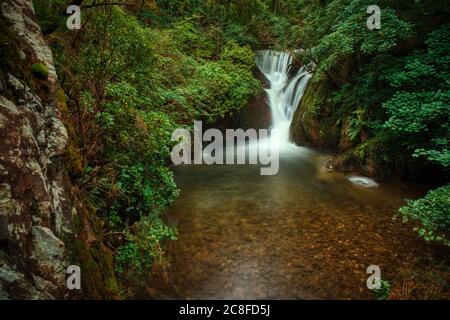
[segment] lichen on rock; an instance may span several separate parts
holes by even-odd
[[[65,156],[69,138],[66,128],[61,119],[57,94],[61,90],[58,83],[51,51],[44,39],[35,18],[32,2],[28,0],[6,0],[0,4],[0,26],[2,30],[0,45],[3,51],[0,59],[0,299],[46,299],[89,296],[89,289],[74,293],[68,292],[65,281],[68,264],[88,265],[87,269],[81,271],[87,275],[82,282],[84,286],[90,286],[89,280],[99,271],[98,263],[108,274],[98,278],[112,285],[106,289],[98,288],[94,297],[117,297],[118,287],[113,271],[111,255],[104,246],[97,244],[103,250],[96,250],[96,256],[84,255],[82,251],[73,249],[73,243],[83,243],[82,249],[90,251],[94,241],[101,243],[101,238],[96,232],[86,237],[86,229],[93,230],[88,218],[75,227],[75,220],[80,215],[89,216],[76,185],[71,182],[66,171]],[[33,77],[32,65],[41,64],[49,74],[45,80]]]

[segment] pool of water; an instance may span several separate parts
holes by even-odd
[[[166,215],[167,223],[178,229],[178,240],[167,243],[165,249],[168,260],[164,275],[154,275],[152,283],[156,298],[211,299],[342,299],[373,298],[372,292],[366,288],[367,266],[380,265],[383,279],[393,279],[400,269],[419,256],[436,255],[435,247],[419,239],[411,226],[392,219],[396,209],[404,203],[404,199],[418,197],[426,191],[423,187],[397,183],[378,182],[378,186],[369,188],[351,182],[344,174],[327,170],[323,165],[327,156],[299,146],[281,154],[279,174],[271,176],[261,176],[258,165],[185,165],[174,168],[176,180],[181,190],[181,196]]]

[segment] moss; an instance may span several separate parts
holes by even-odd
[[[66,167],[71,177],[81,177],[81,176],[83,172],[83,163],[81,154],[79,148],[72,142],[70,142],[66,150]]]
[[[81,297],[85,299],[120,299],[120,289],[114,273],[113,267],[114,263],[112,254],[101,242],[97,241],[89,244],[82,240],[75,239],[75,240],[66,242],[66,244],[71,253],[71,263],[80,266],[81,270]]]
[[[339,119],[335,113],[334,105],[329,101],[332,91],[332,85],[326,80],[315,81],[312,79],[309,84],[294,115],[291,127],[291,131],[293,139],[298,145],[310,145],[319,148],[327,149],[334,148],[339,144],[340,136],[340,132]]]
[[[31,66],[31,71],[34,76],[40,79],[47,79],[48,77],[49,72],[47,67],[42,63],[36,63]]]
[[[75,212],[72,216],[72,223],[73,231],[77,238],[71,238],[65,239],[65,243],[70,255],[69,257],[70,263],[80,266],[81,270],[81,293],[71,292],[73,298],[96,299],[120,299],[121,297],[119,285],[115,275],[114,266],[114,260],[112,252],[99,240],[85,240],[87,232],[85,224],[89,224],[89,232],[93,232],[98,239],[101,239],[101,227],[99,224],[99,219],[95,219],[87,210],[80,208],[79,212]]]
[[[69,258],[71,263],[80,266],[81,270],[81,293],[70,293],[75,295],[71,298],[96,299],[121,299],[120,288],[114,270],[114,259],[113,254],[102,242],[102,221],[96,217],[89,208],[89,206],[82,206],[78,211],[74,211],[72,215],[72,224],[73,232],[76,236],[76,238],[65,239],[65,243],[70,255]],[[94,234],[95,240],[88,236],[88,233]],[[91,238],[89,241],[85,238]]]
[[[56,93],[56,100],[58,109],[61,113],[61,119],[67,130],[69,136],[69,140],[65,155],[65,160],[66,168],[71,177],[76,178],[82,175],[84,165],[83,161],[83,157],[80,149],[76,143],[76,133],[73,124],[72,120],[72,116],[67,105],[67,98],[62,88],[59,88]]]

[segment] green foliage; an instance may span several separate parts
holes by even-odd
[[[346,59],[361,55],[370,55],[383,53],[393,48],[402,40],[407,38],[411,33],[411,24],[400,19],[394,10],[387,8],[383,8],[382,28],[379,30],[369,30],[366,26],[367,15],[366,10],[369,5],[376,4],[377,1],[365,0],[354,0],[350,1],[340,0],[335,0],[324,8],[319,8],[315,9],[305,22],[308,26],[304,33],[300,35],[308,39],[306,41],[311,43],[311,47],[306,53],[306,60],[311,59],[320,62],[317,71],[317,76],[323,76],[324,73],[335,72],[333,69],[344,62]],[[321,23],[320,31],[324,33],[320,39],[315,35],[310,35],[310,33],[318,33],[314,28],[318,26]]]
[[[106,89],[106,100],[102,106],[102,111],[98,113],[97,118],[103,129],[107,134],[104,138],[108,146],[108,154],[114,158],[119,159],[125,163],[130,163],[134,161],[150,162],[163,164],[165,159],[169,156],[171,144],[170,140],[171,134],[176,126],[167,114],[150,108],[152,103],[149,98],[141,95],[135,87],[127,83],[121,82],[109,84]]]
[[[47,67],[42,63],[36,63],[31,66],[31,71],[34,76],[40,79],[47,79],[49,72]]]
[[[41,30],[44,35],[49,34],[55,31],[59,27],[65,27],[66,19],[65,13],[68,5],[67,1],[61,0],[53,0],[51,4],[46,1],[34,1],[33,5]]]
[[[143,216],[150,216],[155,218],[178,197],[178,192],[171,172],[166,166],[166,160],[170,155],[171,135],[175,127],[169,116],[159,111],[146,110],[150,104],[146,97],[141,95],[134,87],[127,83],[119,82],[108,84],[106,91],[107,100],[102,106],[104,110],[98,114],[97,118],[105,135],[104,142],[108,147],[105,151],[105,156],[119,163],[120,172],[117,181],[113,182],[115,191],[113,199],[108,200],[105,206],[111,219],[110,224],[115,227],[121,222],[138,220]]]
[[[222,53],[221,58],[224,61],[230,62],[234,65],[240,66],[250,71],[254,65],[255,57],[254,53],[249,46],[242,46],[233,41],[229,41],[225,46]]]
[[[253,77],[254,57],[252,49],[246,44],[256,40],[250,35],[238,34],[236,30],[248,30],[240,21],[223,19],[224,6],[212,0],[213,8],[196,3],[186,6],[186,2],[170,2],[160,2],[161,12],[140,11],[138,18],[117,6],[102,6],[84,9],[83,20],[87,22],[79,33],[75,34],[61,30],[62,43],[55,53],[55,59],[66,93],[70,97],[75,129],[77,130],[84,168],[80,182],[97,214],[106,220],[105,227],[114,232],[122,232],[127,235],[125,241],[117,244],[117,270],[128,275],[149,271],[153,262],[161,262],[160,240],[173,238],[173,231],[162,224],[161,215],[175,201],[179,193],[168,165],[172,146],[171,135],[176,127],[191,125],[194,119],[213,122],[237,111],[245,105],[251,96],[261,90],[259,82]],[[235,30],[229,29],[228,35],[223,35],[223,29],[234,24]],[[232,5],[230,16],[237,18],[236,8]]]
[[[74,67],[82,81],[81,85],[95,90],[94,95],[98,96],[100,100],[104,98],[106,88],[109,82],[125,82],[133,85],[143,95],[143,99],[151,100],[155,96],[151,94],[155,88],[154,83],[147,80],[157,77],[153,68],[156,62],[155,49],[151,32],[147,29],[141,26],[137,19],[114,6],[109,16],[109,11],[98,9],[90,17],[90,23],[86,25],[83,41],[79,51],[79,58]]]
[[[193,56],[197,58],[202,58],[206,59],[211,58],[215,50],[215,44],[212,38],[205,37],[205,36],[201,29],[196,25],[194,23],[192,18],[175,22],[171,27],[169,31],[174,41],[174,46],[181,52],[188,55]]]
[[[191,109],[197,118],[202,118],[211,122],[215,119],[224,117],[243,107],[250,97],[260,89],[259,83],[252,75],[248,68],[244,69],[229,62],[225,61],[203,63],[197,68],[193,76],[185,87],[179,88],[176,90],[187,102],[187,108]]]
[[[161,212],[161,210],[171,204],[178,197],[178,191],[174,182],[172,173],[166,166],[158,166],[147,164],[146,168],[141,162],[131,167],[126,167],[122,168],[117,184],[118,193],[109,213],[116,219],[121,217],[121,221],[125,218],[137,220],[143,215],[157,218]]]
[[[355,141],[362,131],[363,131],[367,124],[365,120],[365,110],[360,108],[354,111],[352,116],[349,120],[348,134],[351,141]]]
[[[118,273],[125,277],[141,278],[146,276],[154,262],[160,262],[163,257],[163,251],[161,247],[161,242],[166,239],[175,241],[176,237],[174,230],[168,227],[159,219],[142,218],[135,226],[135,232],[126,234],[127,240],[126,244],[118,248],[116,258],[116,269]]]
[[[177,74],[172,74],[170,70],[164,75],[175,80],[169,84],[167,89],[161,88],[162,104],[166,106],[177,121],[190,124],[193,118],[206,120],[211,122],[237,111],[245,105],[250,97],[261,90],[259,82],[253,76],[251,70],[254,65],[254,54],[248,46],[241,46],[233,41],[229,41],[223,47],[217,60],[203,60],[204,56],[186,56],[181,52],[174,58],[165,61],[175,64],[177,68]],[[189,119],[185,119],[188,114]]]
[[[450,33],[450,25],[445,25],[428,35],[426,40],[427,50],[416,51],[412,54],[397,60],[386,72],[382,77],[386,79],[390,85],[398,90],[393,97],[383,105],[389,117],[384,126],[395,139],[401,139],[407,146],[408,151],[415,157],[421,157],[446,167],[450,166],[450,144],[449,140],[450,126],[450,48],[448,40]]]
[[[406,205],[399,209],[404,221],[415,221],[420,225],[416,229],[420,237],[424,238],[427,241],[436,241],[450,246],[450,240],[449,236],[450,232],[450,183],[444,186],[428,192],[426,196],[417,200],[409,200]]]
[[[333,82],[335,89],[330,100],[332,104],[333,116],[337,123],[350,114],[347,133],[353,144],[363,143],[362,133],[366,139],[376,138],[379,142],[380,165],[397,166],[401,163],[418,168],[425,166],[448,167],[450,163],[449,123],[450,111],[449,95],[450,89],[450,51],[449,46],[450,28],[448,24],[443,24],[446,10],[441,4],[427,0],[414,2],[398,1],[400,2],[357,0],[335,0],[327,2],[316,2],[302,1],[300,12],[305,24],[293,35],[300,38],[305,50],[298,56],[305,62],[313,61],[317,64],[312,82],[325,78]],[[366,19],[370,16],[366,13],[367,5],[379,5],[381,9],[381,30],[369,30],[366,26]]]
[[[405,92],[398,93],[384,105],[390,117],[384,125],[384,127],[390,130],[397,138],[404,137],[408,147],[412,151],[414,157],[424,156],[430,161],[436,162],[444,166],[450,166],[450,156],[448,136],[450,129],[449,125],[450,111],[450,91],[446,92],[437,91],[435,92],[425,92],[421,93]],[[426,149],[421,146],[426,146]]]
[[[249,0],[230,1],[210,0],[203,1],[191,0],[184,1],[180,0],[171,1],[161,0],[157,2],[161,13],[167,20],[176,21],[181,21],[195,17],[205,29],[216,29],[216,45],[221,43],[222,36],[225,42],[232,40],[241,45],[249,45],[254,49],[259,48],[261,43],[275,47],[286,49],[287,45],[292,39],[291,34],[293,30],[293,26],[297,23],[297,9],[296,1]],[[161,22],[161,16],[156,19]]]
[[[230,41],[234,41],[238,44],[243,46],[248,45],[251,47],[257,47],[259,43],[257,38],[252,34],[250,32],[249,28],[240,24],[236,22],[233,22],[224,27],[224,36],[226,40]]]
[[[376,299],[380,300],[384,300],[388,298],[391,292],[391,283],[390,285],[389,281],[385,280],[381,279],[383,280],[380,280],[380,288],[376,289],[373,290],[374,296],[375,294]]]
[[[281,50],[285,49],[288,45],[289,38],[292,31],[292,23],[287,17],[275,15],[270,15],[268,19],[268,30],[270,34],[271,38],[273,38],[275,43],[274,47],[275,47]]]

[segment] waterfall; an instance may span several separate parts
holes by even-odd
[[[292,56],[286,52],[278,52],[270,50],[257,51],[256,58],[256,64],[261,71],[270,83],[270,88],[266,90],[272,115],[272,128],[276,134],[276,138],[279,144],[291,144],[290,140],[289,129],[296,109],[304,93],[309,79],[311,75],[304,67],[300,68],[296,74],[290,78],[288,74],[292,61]]]

